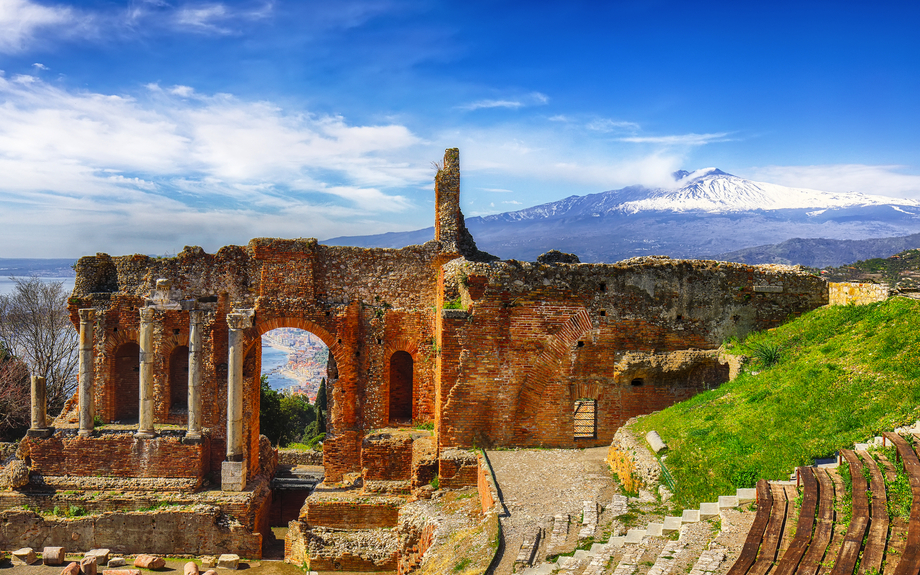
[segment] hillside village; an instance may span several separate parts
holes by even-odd
[[[73,575],[131,575],[126,567],[166,570],[162,557],[190,556],[184,573],[251,567],[278,550],[280,528],[284,561],[311,572],[622,575],[816,573],[916,574],[920,568],[920,465],[914,450],[920,337],[918,301],[898,296],[909,284],[880,285],[885,278],[906,282],[916,268],[912,251],[886,263],[863,262],[841,271],[649,256],[608,264],[582,264],[558,251],[531,262],[500,260],[478,249],[460,210],[459,150],[449,149],[435,183],[435,241],[399,249],[324,246],[311,239],[260,238],[210,254],[189,246],[174,258],[96,255],[80,258],[68,310],[80,337],[80,388],[60,414],[44,412],[44,381],[33,377],[31,427],[2,471],[0,545],[25,572],[38,562]],[[263,335],[279,328],[307,330],[328,346],[329,430],[321,453],[277,450],[260,434],[259,403]]]

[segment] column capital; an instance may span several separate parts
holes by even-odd
[[[139,309],[140,318],[141,322],[153,322],[155,314],[155,309],[151,307],[143,307]]]
[[[231,330],[243,330],[251,328],[255,311],[251,309],[243,309],[241,310],[235,310],[227,315],[226,319],[228,326]]]
[[[93,308],[83,308],[78,310],[79,317],[81,323],[89,323],[93,322],[95,318],[95,314],[96,310]]]

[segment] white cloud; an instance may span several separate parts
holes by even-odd
[[[458,109],[469,111],[481,109],[500,108],[517,109],[529,106],[538,105],[546,105],[549,101],[549,97],[539,92],[533,92],[524,96],[512,99],[484,99],[457,106]]]
[[[479,188],[479,189],[490,192],[497,193],[513,193],[513,191],[508,189],[500,188]]]
[[[505,201],[501,202],[504,204],[517,205],[522,205],[522,202],[517,201],[513,200],[508,200],[510,201]]]
[[[0,52],[12,53],[22,51],[27,44],[32,42],[37,34],[44,29],[62,27],[75,24],[80,17],[75,11],[67,7],[47,6],[26,0],[0,0]]]
[[[814,189],[833,192],[854,192],[920,199],[920,175],[903,173],[906,167],[896,165],[836,164],[832,165],[789,166],[767,166],[750,168],[744,172],[744,177],[787,186]]]
[[[35,63],[31,65],[36,69],[46,71],[50,69],[48,67],[41,63]]]
[[[731,141],[727,136],[730,135],[726,132],[716,133],[697,134],[693,133],[676,135],[658,136],[634,136],[619,138],[620,141],[632,143],[645,143],[658,144],[668,146],[699,146],[713,143]]]
[[[404,157],[426,158],[431,154],[419,151],[424,142],[403,125],[352,125],[344,118],[286,111],[267,102],[245,102],[228,95],[203,95],[184,85],[165,90],[150,84],[140,97],[65,90],[30,76],[0,77],[0,213],[0,226],[4,239],[18,237],[24,220],[66,231],[83,222],[96,229],[112,221],[115,213],[130,221],[140,235],[194,224],[219,231],[211,213],[219,212],[248,223],[238,229],[259,230],[259,235],[283,235],[299,225],[318,237],[389,230],[384,222],[368,223],[383,213],[400,213],[415,207],[408,197],[391,190],[417,187],[432,180],[427,165],[406,163]],[[346,214],[350,220],[333,225],[338,214]],[[160,211],[176,215],[164,224]],[[308,218],[294,209],[310,207]],[[268,221],[275,222],[275,231],[264,228]],[[280,223],[282,218],[295,218],[296,222]],[[305,235],[302,228],[291,235]]]

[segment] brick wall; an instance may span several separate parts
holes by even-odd
[[[31,459],[30,472],[42,475],[59,476],[63,475],[92,476],[187,478],[203,479],[209,471],[210,444],[206,436],[201,444],[185,445],[177,437],[157,437],[153,439],[136,439],[132,433],[105,434],[98,437],[79,437],[58,433],[47,439],[27,437],[23,441],[22,451]]]
[[[366,435],[362,444],[361,461],[363,481],[378,481],[408,480],[412,478],[413,455],[413,439],[409,433],[392,434],[384,432]]]
[[[403,502],[387,504],[378,499],[368,499],[366,503],[359,500],[346,500],[340,501],[324,500],[308,497],[300,519],[310,527],[322,527],[342,529],[370,529],[395,527],[398,521],[399,504]]]

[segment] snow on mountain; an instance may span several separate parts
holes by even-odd
[[[920,201],[856,193],[834,193],[747,180],[724,172],[716,168],[706,168],[692,172],[682,170],[675,173],[676,187],[652,189],[636,186],[584,196],[576,196],[518,211],[482,218],[510,221],[563,216],[600,216],[614,213],[631,214],[650,211],[724,213],[792,209],[812,209],[809,215],[818,215],[831,208],[889,206],[893,209],[903,211],[897,207],[920,208]]]

